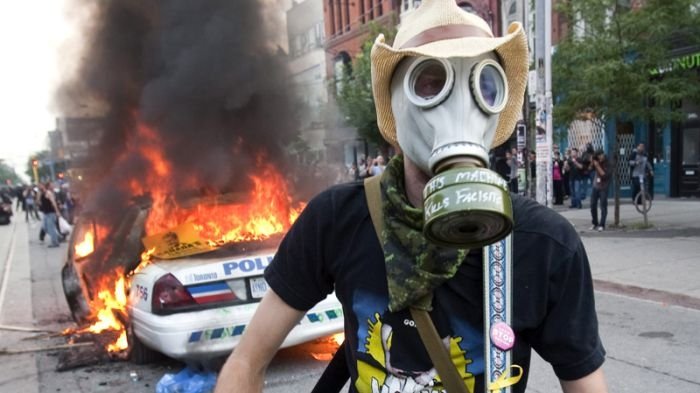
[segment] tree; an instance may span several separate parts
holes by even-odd
[[[553,93],[556,98],[553,115],[556,126],[565,127],[583,114],[605,120],[656,122],[660,124],[679,120],[684,116],[679,104],[683,98],[700,102],[700,80],[697,69],[689,70],[688,64],[680,61],[679,48],[691,48],[700,44],[700,7],[697,0],[651,0],[641,1],[607,0],[565,0],[558,3],[557,9],[569,22],[568,34],[559,44],[553,57]],[[615,172],[615,224],[619,226],[619,174]],[[610,150],[616,155],[618,147],[614,145]]]
[[[21,181],[15,171],[14,168],[5,163],[4,160],[0,159],[0,181],[4,184],[8,184],[7,182],[14,184],[19,184]]]
[[[353,61],[352,66],[346,65],[344,72],[338,77],[336,96],[338,105],[348,124],[356,128],[359,135],[378,147],[383,151],[387,150],[389,145],[382,137],[379,131],[376,118],[376,111],[372,93],[371,76],[371,63],[370,54],[374,40],[380,33],[385,35],[387,42],[392,42],[396,32],[395,27],[388,28],[377,24],[369,24],[369,38],[362,45],[362,50]]]
[[[700,10],[697,0],[647,0],[642,7],[625,6],[623,0],[567,0],[559,3],[558,9],[570,23],[568,34],[559,44],[553,57],[553,79],[554,95],[557,99],[553,114],[558,126],[566,126],[583,111],[592,112],[602,119],[621,118],[632,120],[666,122],[680,119],[683,113],[675,104],[682,99],[700,99],[700,80],[696,71],[686,72],[681,67],[671,70],[667,67],[678,57],[673,53],[680,47],[690,47],[700,44]]]

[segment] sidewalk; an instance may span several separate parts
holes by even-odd
[[[620,202],[620,228],[614,228],[614,202],[611,197],[608,208],[607,229],[602,232],[592,231],[589,199],[585,200],[583,209],[570,209],[560,206],[554,208],[572,223],[581,236],[588,254],[597,290],[610,291],[661,302],[700,309],[700,199],[674,198],[656,198],[648,215],[649,229],[642,229],[643,217],[626,198]]]
[[[31,267],[29,253],[29,246],[27,226],[23,219],[17,219],[17,214],[12,223],[3,228],[3,237],[0,241],[0,266],[2,266],[2,280],[0,288],[0,349],[5,350],[21,351],[31,347],[33,343],[24,340],[30,335],[38,333],[22,331],[16,329],[43,329],[37,325],[33,314],[32,301]],[[0,387],[5,391],[32,393],[39,391],[38,374],[35,356],[31,353],[16,355],[10,358],[3,357],[3,372],[0,376]]]

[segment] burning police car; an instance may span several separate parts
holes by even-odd
[[[134,363],[152,362],[161,354],[190,363],[216,366],[218,361],[235,347],[267,289],[262,273],[272,259],[282,234],[295,218],[291,218],[283,225],[274,225],[275,212],[250,212],[252,204],[239,204],[236,197],[219,196],[213,199],[199,199],[168,210],[168,214],[159,214],[162,208],[150,201],[133,202],[117,221],[107,225],[99,216],[83,213],[74,227],[63,275],[64,291],[74,317],[82,326],[90,325],[78,330],[99,333],[110,331],[119,338],[107,347],[108,351],[123,358],[127,353]],[[342,308],[336,297],[332,294],[308,312],[286,339],[283,346],[290,346],[340,332],[343,328]],[[287,215],[291,212],[277,205],[276,209]]]
[[[200,360],[205,363],[208,359],[226,355],[235,347],[252,316],[260,300],[267,290],[267,285],[261,274],[273,257],[275,250],[268,248],[256,251],[238,252],[219,250],[175,260],[164,260],[149,264],[132,275],[129,306],[134,341],[175,359]],[[331,295],[306,313],[299,325],[294,328],[284,342],[283,346],[290,346],[338,332],[343,329],[342,309],[335,295]],[[147,360],[148,356],[142,349],[133,347],[132,359],[137,362]]]

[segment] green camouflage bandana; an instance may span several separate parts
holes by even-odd
[[[384,253],[387,274],[389,301],[389,310],[395,312],[410,306],[430,311],[433,290],[452,277],[466,257],[468,250],[441,247],[428,242],[422,232],[424,221],[423,210],[413,207],[407,199],[405,188],[403,157],[398,154],[388,163],[380,181],[382,196],[382,210],[384,221],[384,228],[380,237]]]

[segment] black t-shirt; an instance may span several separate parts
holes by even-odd
[[[299,310],[307,310],[334,290],[343,307],[345,323],[346,356],[352,377],[350,392],[372,392],[372,386],[413,386],[430,379],[435,374],[408,310],[392,313],[387,310],[388,301],[386,275],[383,253],[370,218],[362,182],[334,186],[312,200],[283,240],[277,254],[265,272],[265,277],[272,289],[290,306]],[[517,334],[512,363],[524,367],[525,375],[512,391],[525,392],[531,347],[552,364],[557,377],[567,380],[578,379],[596,370],[603,363],[605,351],[599,338],[589,263],[581,241],[572,226],[555,212],[526,198],[511,194],[515,221],[513,240],[513,330]],[[471,250],[455,276],[436,290],[431,315],[440,335],[449,347],[456,365],[474,392],[483,391],[484,354],[482,272],[482,249]]]

